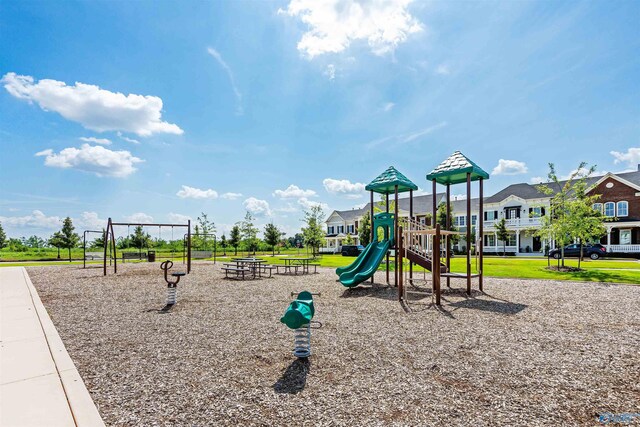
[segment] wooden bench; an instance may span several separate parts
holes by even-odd
[[[131,260],[133,259],[137,260],[140,260],[147,259],[147,257],[146,253],[122,252],[122,258],[123,264],[127,259]]]
[[[85,255],[85,259],[88,260],[102,259],[104,255],[102,252],[87,252]]]
[[[228,273],[232,272],[235,273],[235,278],[245,280],[245,275],[248,271],[250,274],[252,270],[248,268],[242,267],[237,267],[233,266],[235,267],[224,267],[221,269],[225,271],[225,278],[230,278]]]

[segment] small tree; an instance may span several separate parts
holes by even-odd
[[[570,201],[568,205],[568,210],[572,237],[578,240],[580,244],[580,254],[578,262],[578,268],[580,268],[583,255],[583,249],[584,243],[599,238],[606,233],[606,229],[602,223],[605,219],[601,211],[597,211],[593,209],[593,205],[600,197],[600,195],[587,196],[587,184],[585,178],[581,178],[574,184],[573,189],[575,198]]]
[[[280,230],[272,223],[270,223],[265,226],[264,235],[264,239],[267,244],[271,246],[272,250],[272,256],[275,256],[275,249],[276,245],[280,242],[281,234]]]
[[[353,245],[354,241],[350,233],[349,232],[343,242],[344,245]]]
[[[143,247],[148,247],[151,238],[149,234],[144,232],[143,226],[139,225],[134,228],[134,233],[130,237],[130,242],[134,247],[139,249],[139,253],[140,255]]]
[[[3,228],[1,222],[0,225],[0,250],[7,246],[8,243],[6,234]]]
[[[235,252],[234,255],[237,256],[238,247],[240,243],[241,239],[241,232],[240,228],[237,224],[232,227],[230,234],[229,245],[234,248]]]
[[[63,245],[61,246],[68,249],[69,261],[71,263],[71,249],[77,246],[80,240],[80,236],[74,232],[75,228],[70,217],[66,217],[63,222],[63,225],[61,231]]]
[[[202,233],[201,240],[202,245],[205,250],[208,248],[208,241],[211,235],[215,234],[216,230],[215,223],[212,221],[208,220],[208,217],[206,213],[202,212],[200,216],[197,217],[197,222],[196,229],[200,233]]]
[[[310,210],[304,212],[304,218],[303,220],[307,226],[302,228],[302,233],[304,237],[305,244],[311,247],[313,256],[315,257],[318,249],[324,242],[324,237],[325,235],[323,226],[324,214],[322,207],[317,204],[312,206]]]
[[[446,230],[447,224],[447,214],[446,203],[443,202],[439,204],[436,214],[436,220],[440,225],[442,230]],[[457,227],[455,226],[452,212],[450,209],[449,216],[450,231],[457,231]],[[450,236],[450,240],[453,245],[457,244],[459,240],[459,235],[455,234]]]
[[[367,246],[371,240],[371,222],[370,215],[368,212],[363,216],[359,226],[358,234],[359,236],[360,242],[363,246]]]
[[[254,218],[249,211],[247,211],[244,219],[241,223],[240,227],[243,241],[248,252],[252,252],[255,254],[259,243],[259,239],[257,238],[258,228],[253,225]]]
[[[228,244],[225,234],[223,234],[220,241],[220,244],[223,250],[223,256],[226,256],[226,248]]]
[[[57,248],[57,259],[60,259],[60,249],[64,247],[64,238],[61,232],[59,231],[53,234],[48,240],[48,244],[53,247]]]
[[[506,243],[509,237],[509,232],[506,225],[506,221],[505,218],[503,218],[495,224],[496,233],[498,240],[502,241],[503,243],[503,256],[507,255],[506,254]]]

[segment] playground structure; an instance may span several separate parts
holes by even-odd
[[[482,242],[484,213],[483,208],[483,183],[490,175],[460,152],[456,151],[427,175],[427,180],[432,181],[433,195],[432,217],[430,223],[421,223],[414,217],[413,206],[413,193],[418,187],[392,166],[365,187],[370,192],[371,242],[350,266],[335,269],[344,287],[355,287],[370,278],[372,284],[374,275],[383,259],[386,257],[386,283],[390,285],[389,264],[389,250],[394,249],[394,285],[398,287],[398,301],[404,303],[407,299],[407,291],[405,282],[415,287],[414,264],[431,273],[432,296],[436,305],[441,305],[441,279],[445,277],[447,287],[451,287],[451,278],[466,279],[466,295],[471,295],[472,279],[478,278],[479,291],[483,291],[483,263]],[[466,183],[466,230],[462,232],[452,231],[451,216],[451,185]],[[465,235],[466,270],[461,273],[451,271],[452,239],[454,235]],[[443,226],[437,223],[437,184],[446,185],[445,209],[446,213],[446,222]],[[471,211],[471,184],[474,180],[479,182],[479,213],[477,219],[477,225],[472,222]],[[400,218],[398,210],[398,193],[409,191],[409,207],[408,218]],[[385,194],[386,212],[374,215],[374,193]],[[477,254],[476,272],[472,272],[471,264],[473,240],[472,229],[475,224],[479,238],[475,243]],[[392,192],[395,196],[394,214],[389,214],[389,196]],[[404,268],[404,258],[408,259],[408,272]]]
[[[311,325],[315,312],[313,300],[313,295],[321,296],[318,294],[313,294],[307,291],[302,291],[297,296],[295,300],[291,302],[280,321],[285,324],[288,328],[294,330],[294,348],[293,355],[299,358],[307,358],[312,354],[310,341],[311,337]],[[296,295],[293,291],[291,296]]]
[[[103,275],[107,276],[107,258],[109,257],[110,262],[113,261],[113,269],[114,273],[117,273],[117,246],[115,237],[114,226],[124,226],[129,227],[133,226],[150,227],[158,227],[161,233],[162,227],[171,228],[173,234],[174,227],[182,227],[187,228],[187,274],[191,273],[191,220],[188,220],[187,224],[155,223],[125,223],[113,222],[109,216],[107,226],[104,232],[104,246],[103,269]]]
[[[173,281],[169,279],[168,275],[169,275],[168,271],[173,267],[173,261],[167,260],[162,262],[160,267],[164,272],[164,279],[167,284],[167,301],[165,306],[162,311],[168,311],[176,304],[177,300],[177,286],[180,280],[187,273],[181,272],[175,272],[170,274],[174,279]]]
[[[104,239],[104,236],[105,232],[103,231],[90,230],[87,230],[83,231],[83,268],[88,268],[86,267],[87,253],[86,249],[87,247],[87,234],[99,234],[103,236]]]

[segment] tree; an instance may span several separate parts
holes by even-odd
[[[568,215],[570,223],[569,227],[573,238],[579,241],[580,245],[580,255],[578,261],[578,269],[580,268],[583,255],[583,247],[585,242],[589,242],[600,237],[606,233],[606,229],[602,223],[605,219],[601,211],[593,209],[593,205],[600,197],[600,195],[587,196],[587,189],[586,176],[576,182],[573,187],[574,198],[568,204]]]
[[[7,237],[5,232],[0,222],[0,249],[2,249],[7,246],[8,242],[7,241]]]
[[[149,246],[150,240],[151,238],[149,234],[144,232],[143,226],[139,225],[134,228],[134,233],[130,237],[130,242],[134,247],[139,249],[139,253],[141,254],[142,248]]]
[[[343,242],[344,245],[353,245],[354,241],[350,233],[349,232]]]
[[[197,221],[196,230],[202,233],[201,242],[205,250],[207,249],[208,240],[210,236],[215,234],[216,230],[215,223],[212,221],[208,220],[207,213],[206,215],[203,211],[200,216],[197,217]]]
[[[259,239],[257,238],[258,228],[253,225],[254,218],[249,211],[247,211],[244,219],[240,224],[241,233],[243,242],[248,252],[252,252],[255,254],[259,243]]]
[[[548,183],[537,185],[538,191],[550,197],[550,210],[549,214],[542,217],[541,226],[538,232],[538,236],[548,236],[555,239],[556,243],[560,245],[560,257],[559,261],[564,268],[564,247],[574,239],[576,235],[576,225],[572,217],[571,204],[575,202],[576,198],[574,179],[578,182],[578,189],[582,188],[583,193],[586,188],[586,178],[590,176],[595,169],[595,166],[588,168],[586,162],[581,162],[577,169],[572,172],[563,185],[556,174],[554,163],[549,163]]]
[[[60,249],[65,246],[64,245],[64,238],[61,232],[59,231],[53,234],[48,240],[48,244],[53,247],[57,248],[57,258],[60,259]]]
[[[509,232],[506,226],[506,222],[505,218],[503,218],[495,224],[496,235],[497,235],[498,240],[503,242],[503,256],[507,255],[506,254],[506,243],[509,237]]]
[[[318,249],[324,242],[324,236],[325,236],[323,224],[324,218],[324,213],[322,207],[317,204],[312,206],[310,210],[304,212],[304,218],[303,220],[307,226],[302,228],[302,235],[303,233],[305,243],[312,248],[312,253],[315,258]]]
[[[31,248],[38,249],[42,248],[45,246],[46,242],[45,240],[35,235],[31,235],[26,241],[26,245]]]
[[[363,246],[367,246],[371,240],[371,222],[370,215],[368,212],[363,216],[359,226],[358,234],[359,236],[360,242]]]
[[[436,212],[436,220],[440,225],[443,230],[447,230],[447,214],[446,203],[440,203]],[[457,228],[454,224],[454,220],[452,210],[450,210],[449,215],[449,222],[450,226],[449,231],[457,231]],[[459,240],[459,235],[455,234],[450,236],[450,240],[452,244],[457,244]]]
[[[61,232],[62,243],[63,243],[62,247],[68,249],[69,261],[71,263],[71,249],[77,246],[80,240],[80,236],[74,232],[75,228],[70,217],[66,217],[63,222],[63,224],[60,234]]]
[[[272,223],[270,223],[265,226],[264,235],[264,239],[267,244],[271,246],[272,250],[272,256],[275,256],[275,249],[276,245],[280,242],[281,234],[280,230]]]
[[[240,228],[237,224],[235,225],[234,225],[230,233],[229,245],[234,248],[235,252],[234,255],[237,256],[237,252],[241,239],[241,232]]]
[[[226,248],[228,244],[225,234],[223,234],[220,241],[220,244],[223,250],[223,256],[226,256]]]
[[[102,234],[100,235],[91,242],[90,247],[95,248],[100,248],[104,247],[105,237],[105,229],[102,229]]]

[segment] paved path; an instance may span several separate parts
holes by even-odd
[[[74,364],[64,346],[24,267],[8,267],[0,269],[0,426],[48,426],[105,426]]]

